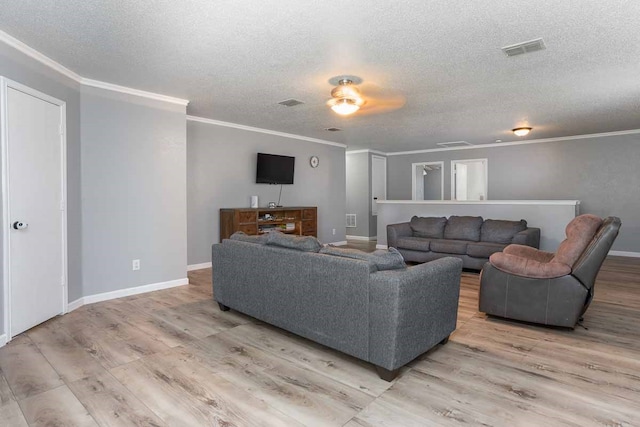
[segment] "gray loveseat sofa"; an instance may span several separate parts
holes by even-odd
[[[456,327],[461,269],[460,259],[448,258],[417,266],[385,271],[378,271],[373,263],[362,260],[276,246],[262,242],[254,243],[232,240],[212,245],[213,295],[223,311],[231,308],[296,334],[376,365],[381,378],[390,381],[397,375],[399,368],[439,343],[444,343]]]
[[[492,254],[501,251],[509,244],[519,244],[538,248],[540,239],[540,229],[528,227],[526,221],[485,220],[481,217],[469,216],[433,217],[421,217],[413,216],[411,222],[387,225],[387,243],[389,247],[397,248],[406,261],[419,262],[425,262],[444,257],[455,257],[463,260],[463,268],[481,270]]]

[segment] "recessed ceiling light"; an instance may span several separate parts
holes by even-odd
[[[518,127],[511,130],[515,133],[514,134],[520,137],[528,135],[532,129],[531,127]]]

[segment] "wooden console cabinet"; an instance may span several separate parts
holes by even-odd
[[[312,236],[317,237],[317,207],[283,207],[279,208],[226,208],[220,209],[220,241],[229,238],[234,232],[241,231],[249,235],[256,235],[265,233],[274,228],[278,228],[281,232],[290,234]]]

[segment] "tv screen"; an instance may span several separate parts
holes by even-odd
[[[257,156],[257,166],[256,183],[279,184],[293,184],[294,178],[294,171],[295,157],[258,153]]]

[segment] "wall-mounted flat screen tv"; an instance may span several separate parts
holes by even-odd
[[[257,166],[256,183],[279,184],[294,184],[294,173],[295,157],[258,153],[257,156]]]

